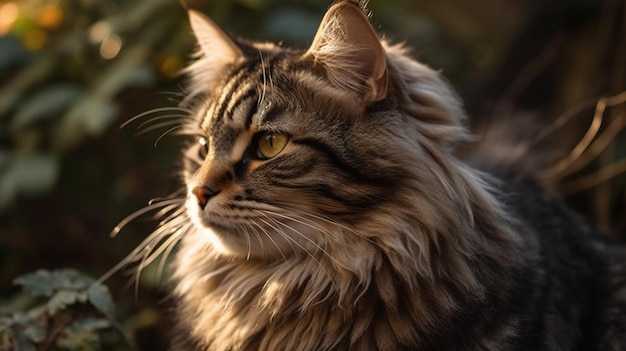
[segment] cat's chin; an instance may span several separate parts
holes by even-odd
[[[209,243],[212,250],[219,255],[247,259],[258,259],[266,261],[278,260],[284,260],[291,256],[300,252],[310,255],[320,248],[310,239],[305,237],[303,228],[297,228],[297,235],[283,229],[279,234],[275,229],[270,227],[264,228],[259,226],[257,230],[236,228],[202,219],[196,216],[193,220],[196,234]],[[289,226],[296,227],[296,223]]]
[[[217,223],[195,217],[193,221],[196,229],[195,233],[203,239],[209,242],[212,250],[216,253],[223,256],[236,257],[244,259],[249,259],[253,258],[258,259],[270,260],[276,257],[284,257],[287,252],[278,246],[276,240],[270,239],[263,240],[261,236],[250,233]]]

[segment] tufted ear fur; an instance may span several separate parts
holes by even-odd
[[[220,79],[227,70],[228,66],[233,64],[240,60],[245,59],[244,54],[234,41],[225,33],[211,20],[199,11],[195,9],[186,1],[181,0],[182,4],[187,10],[191,27],[198,43],[199,49],[196,54],[198,59],[185,70],[189,77],[188,95],[186,97],[186,102],[194,101],[195,97],[203,94],[212,93],[213,89],[219,85]]]
[[[313,56],[315,62],[324,68],[327,76],[334,85],[341,89],[348,90],[355,94],[366,104],[372,102],[384,99],[387,93],[388,76],[385,52],[376,33],[362,9],[348,1],[341,1],[332,6],[325,15],[311,46],[305,55]]]
[[[232,40],[211,20],[196,10],[189,8],[188,13],[191,27],[200,47],[203,55],[208,59],[213,62],[216,67],[228,64],[234,62],[243,56],[242,52]]]

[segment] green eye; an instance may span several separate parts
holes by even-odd
[[[200,159],[204,160],[208,154],[209,149],[208,140],[204,137],[200,137],[198,141],[200,147],[199,148],[198,155]]]
[[[288,135],[283,133],[277,132],[268,132],[260,135],[258,139],[257,152],[257,157],[264,160],[272,158],[279,154],[283,150],[287,143],[289,139]]]

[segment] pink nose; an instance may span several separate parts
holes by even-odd
[[[198,186],[193,188],[192,191],[193,194],[196,198],[200,207],[204,209],[206,205],[211,198],[219,193],[219,191],[215,191],[213,190],[209,187],[205,185],[206,186]]]

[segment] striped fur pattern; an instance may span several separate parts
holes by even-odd
[[[189,68],[192,115],[184,127],[197,135],[185,152],[184,180],[187,187],[184,209],[165,222],[159,233],[172,232],[180,242],[174,266],[177,329],[172,348],[179,350],[443,350],[568,349],[605,343],[606,349],[625,347],[623,314],[626,296],[605,290],[608,271],[602,242],[591,238],[596,234],[527,181],[513,186],[454,157],[454,147],[470,139],[460,101],[438,73],[410,58],[405,48],[381,41],[358,60],[370,62],[356,68],[362,74],[348,75],[355,56],[344,54],[368,45],[369,38],[357,38],[358,46],[346,47],[351,39],[341,27],[359,16],[367,23],[363,4],[341,1],[332,6],[327,16],[341,24],[330,33],[323,22],[317,36],[326,36],[306,51],[231,39],[191,8],[193,29],[202,46],[202,35],[217,35],[229,57],[201,48],[198,60]],[[261,139],[274,133],[288,136],[288,142],[274,157],[259,156]],[[612,290],[624,289],[624,270],[615,269]],[[592,322],[606,329],[587,334],[582,324]],[[561,251],[570,261],[546,255],[547,251]],[[601,313],[601,306],[595,299],[600,298],[614,309]],[[536,225],[535,219],[553,216],[547,223]],[[566,308],[563,303],[581,303]]]

